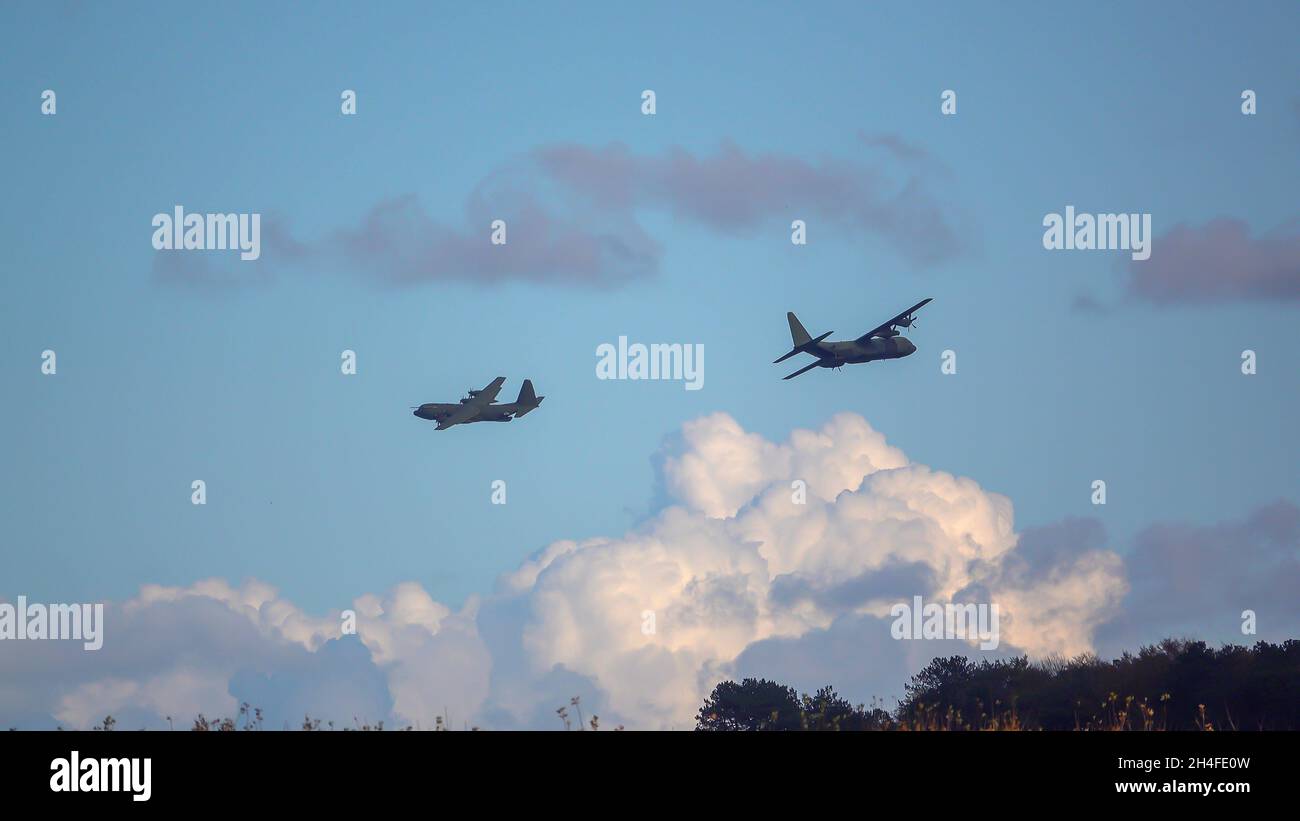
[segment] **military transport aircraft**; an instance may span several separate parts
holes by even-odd
[[[536,395],[531,380],[525,379],[515,403],[496,404],[495,399],[505,381],[505,377],[498,377],[481,390],[471,390],[458,404],[426,403],[414,409],[413,416],[438,422],[436,430],[443,430],[457,424],[488,421],[509,422],[514,418],[521,417],[537,408],[545,397]]]
[[[917,351],[915,345],[905,338],[898,338],[898,327],[907,328],[915,327],[914,313],[930,302],[932,298],[927,298],[874,329],[851,341],[827,342],[823,341],[834,331],[811,338],[793,312],[787,313],[794,348],[773,362],[774,365],[802,352],[811,353],[818,360],[782,378],[786,381],[817,367],[826,368],[838,368],[844,365],[905,357]]]

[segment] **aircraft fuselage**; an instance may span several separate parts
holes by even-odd
[[[910,355],[916,351],[915,345],[909,340],[903,337],[881,338],[876,337],[862,343],[855,340],[817,343],[815,347],[807,351],[820,358],[822,367],[837,367],[844,364],[855,364],[881,360],[902,358]]]
[[[431,403],[425,403],[414,410],[413,415],[426,420],[435,421],[441,421],[449,417],[461,408],[461,404]],[[507,405],[490,405],[461,424],[484,421],[496,421],[507,422],[512,420],[511,414],[515,409],[514,402]]]

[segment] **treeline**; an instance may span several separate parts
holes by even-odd
[[[1065,660],[1031,663],[1024,657],[975,663],[962,656],[937,658],[910,679],[904,700],[892,711],[848,703],[830,687],[802,696],[790,687],[760,678],[721,682],[703,704],[696,718],[696,730],[1254,730],[1300,730],[1300,640],[1213,649],[1199,641],[1167,640],[1108,662],[1091,655]]]

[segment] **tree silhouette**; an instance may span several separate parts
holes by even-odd
[[[1300,640],[1211,649],[1204,642],[1168,639],[1106,663],[1092,654],[1032,663],[1024,656],[976,663],[962,656],[937,657],[912,677],[895,713],[853,706],[828,686],[801,698],[793,688],[764,679],[747,678],[739,684],[727,680],[717,685],[697,714],[697,730],[831,730],[916,729],[1293,730],[1300,729]]]
[[[746,678],[739,684],[732,681],[725,681],[718,684],[698,712],[696,729],[705,731],[797,730],[802,728],[799,696],[794,689],[765,679]]]
[[[1092,654],[1031,665],[1025,657],[974,664],[962,657],[936,658],[912,678],[897,714],[901,721],[916,721],[924,711],[951,710],[978,724],[979,717],[1014,711],[1018,721],[1029,728],[1056,730],[1085,729],[1300,729],[1300,640],[1289,640],[1279,645],[1260,642],[1249,648],[1233,645],[1214,650],[1203,642],[1168,639],[1106,663]]]

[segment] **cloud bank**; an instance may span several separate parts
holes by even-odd
[[[1241,220],[1226,217],[1213,220],[1201,226],[1180,224],[1154,240],[1152,257],[1145,261],[1129,261],[1127,291],[1129,297],[1160,305],[1241,301],[1300,301],[1300,219],[1293,219],[1260,236],[1252,236],[1249,227]]]
[[[1253,606],[1278,637],[1294,630],[1300,616],[1296,599],[1300,509],[1281,501],[1240,522],[1209,528],[1153,527],[1126,561],[1110,548],[1099,522],[1078,518],[1016,533],[1011,501],[966,478],[911,461],[860,416],[840,413],[817,430],[796,430],[783,442],[769,441],[721,413],[692,420],[669,440],[658,460],[667,506],[636,529],[619,536],[553,542],[500,578],[496,590],[453,612],[413,582],[355,600],[357,635],[341,636],[339,612],[312,617],[260,582],[205,581],[186,588],[145,586],[134,599],[107,607],[104,649],[90,654],[66,642],[0,641],[0,724],[86,727],[112,712],[124,727],[164,727],[168,715],[187,725],[195,714],[233,716],[244,701],[264,708],[268,727],[297,726],[305,713],[346,725],[354,721],[432,727],[435,717],[447,714],[453,727],[560,728],[555,709],[574,696],[607,727],[688,728],[703,697],[723,678],[759,674],[809,689],[831,682],[850,698],[897,697],[908,677],[936,655],[983,653],[972,640],[893,640],[889,607],[919,594],[930,602],[996,603],[1002,615],[999,655],[1068,656],[1096,649],[1100,637],[1119,643],[1157,640],[1182,623],[1235,626],[1240,609]]]
[[[824,236],[874,237],[916,265],[930,265],[952,258],[961,247],[951,209],[934,196],[924,180],[924,169],[933,164],[926,153],[893,136],[882,135],[866,143],[885,147],[892,162],[809,159],[781,152],[750,153],[729,140],[711,153],[675,147],[658,154],[638,154],[619,142],[596,148],[573,144],[547,145],[492,170],[463,200],[460,220],[438,220],[410,193],[376,203],[356,225],[339,228],[314,241],[296,240],[281,220],[269,225],[262,260],[240,263],[206,252],[157,252],[155,274],[165,282],[202,286],[254,284],[283,267],[339,267],[386,286],[451,281],[487,286],[515,282],[593,289],[617,287],[658,274],[664,248],[640,223],[643,216],[657,211],[720,236],[750,235],[764,229],[786,234],[793,219],[802,219]],[[491,242],[493,221],[505,221],[505,244]]]

